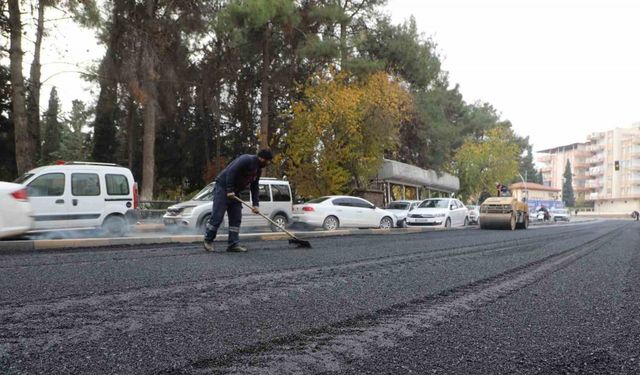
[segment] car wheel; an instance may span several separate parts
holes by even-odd
[[[465,226],[465,227],[469,225],[469,221],[467,217],[466,216],[464,221],[463,226]]]
[[[447,218],[445,222],[445,228],[451,228],[451,219],[449,218]]]
[[[330,231],[331,231],[335,230],[339,228],[339,221],[337,217],[333,216],[328,216],[324,221],[322,226],[325,230]]]
[[[204,234],[206,233],[206,226],[211,216],[210,214],[206,214],[201,220],[197,228],[199,234]]]
[[[288,220],[287,217],[281,214],[278,214],[274,216],[272,220],[276,223],[281,227],[283,228],[288,224]],[[271,224],[271,230],[274,232],[282,232],[282,229],[275,225]]]
[[[406,219],[404,219],[402,220],[397,223],[397,227],[402,228],[408,228],[408,223],[407,225]]]
[[[393,221],[390,217],[386,216],[381,219],[379,227],[381,229],[391,229],[393,225]]]
[[[122,237],[126,233],[127,227],[125,219],[121,216],[117,215],[113,215],[106,218],[102,225],[102,230],[104,234],[112,236]]]

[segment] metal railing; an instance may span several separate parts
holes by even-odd
[[[169,207],[180,202],[181,201],[169,200],[151,200],[147,201],[139,201],[137,211],[139,215],[139,219],[143,221],[160,221],[167,209]]]

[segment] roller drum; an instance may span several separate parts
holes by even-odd
[[[480,223],[481,229],[512,229],[512,220],[514,220],[514,215],[510,214],[493,214],[489,215],[484,215],[480,217]]]

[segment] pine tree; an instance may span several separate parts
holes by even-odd
[[[571,207],[575,206],[575,201],[573,189],[572,184],[572,180],[571,165],[569,160],[567,160],[564,175],[563,189],[562,190],[563,196],[563,200],[566,206]]]
[[[42,162],[46,164],[55,160],[61,144],[61,133],[62,129],[58,118],[60,110],[60,104],[56,89],[54,86],[50,93],[48,108],[43,117],[43,132],[44,136],[42,146]]]
[[[72,109],[69,117],[65,119],[62,128],[62,140],[60,148],[56,155],[57,158],[70,161],[85,161],[89,159],[89,151],[86,144],[86,134],[82,132],[82,128],[88,125],[89,112],[86,110],[83,102],[75,99],[72,103]]]

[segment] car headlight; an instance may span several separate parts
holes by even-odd
[[[181,211],[182,216],[183,215],[191,215],[191,214],[195,207],[187,207],[185,208]]]
[[[444,213],[438,213],[440,214],[435,214],[435,217],[444,217],[447,215]]]

